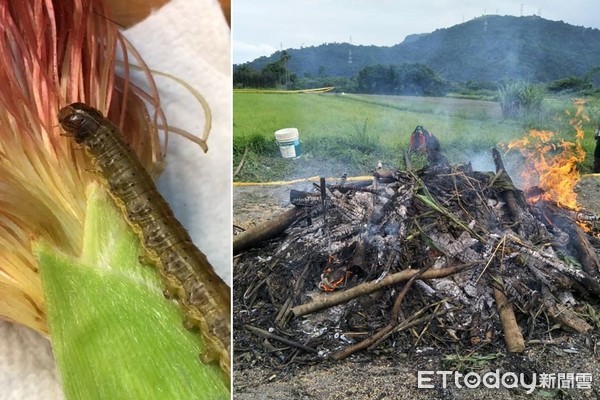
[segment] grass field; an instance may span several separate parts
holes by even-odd
[[[490,148],[523,136],[532,128],[555,131],[568,140],[573,140],[575,131],[569,124],[569,112],[574,116],[575,108],[571,99],[549,99],[545,101],[543,114],[517,120],[507,120],[502,117],[499,104],[495,102],[449,98],[429,98],[367,95],[244,93],[236,92],[234,96],[234,171],[239,163],[246,148],[248,149],[243,168],[236,177],[235,181],[263,181],[293,179],[318,175],[330,176],[369,174],[380,159],[388,166],[401,167],[411,133],[417,125],[422,125],[439,138],[443,151],[452,162],[464,162],[488,159],[491,166]],[[297,160],[281,159],[274,137],[275,130],[292,126],[299,130],[303,155]],[[595,144],[593,134],[600,118],[600,102],[596,100],[587,102],[585,111],[592,119],[583,121],[586,148],[590,154]],[[592,162],[589,154],[583,169],[589,168]]]

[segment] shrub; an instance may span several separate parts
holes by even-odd
[[[545,91],[541,86],[524,82],[518,81],[505,84],[499,88],[499,96],[502,112],[504,117],[515,118],[533,114],[539,114],[542,109],[542,105],[545,95]]]

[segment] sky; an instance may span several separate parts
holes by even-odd
[[[486,14],[493,14],[518,16],[537,15],[550,20],[560,20],[573,25],[600,29],[600,0],[411,0],[244,0],[232,0],[232,21],[233,63],[238,64],[253,60],[261,56],[268,56],[281,49],[315,46],[325,43],[335,43],[349,42],[355,45],[391,46],[403,41],[408,34],[428,33],[441,28],[446,28]]]

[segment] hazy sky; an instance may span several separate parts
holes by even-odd
[[[267,56],[280,49],[295,48],[337,42],[350,42],[356,45],[380,45],[389,46],[399,43],[409,34],[431,32],[437,29],[449,27],[486,14],[513,15],[538,15],[551,20],[561,20],[574,25],[596,28],[600,28],[600,0],[447,0],[295,0],[232,0],[233,62],[238,64],[263,56]]]

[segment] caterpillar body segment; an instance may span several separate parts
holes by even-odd
[[[194,245],[188,233],[175,217],[170,207],[157,190],[153,180],[146,171],[134,152],[125,142],[117,127],[107,119],[97,110],[82,103],[74,103],[61,109],[59,113],[59,121],[66,133],[84,148],[99,179],[103,184],[133,230],[140,239],[146,256],[156,267],[168,291],[175,295],[189,322],[198,329],[203,337],[206,351],[201,356],[203,362],[216,361],[228,379],[230,374],[230,346],[231,324],[230,288],[216,273],[204,254]]]

